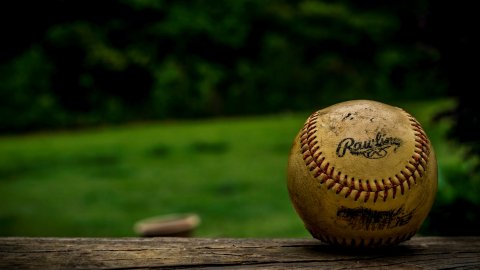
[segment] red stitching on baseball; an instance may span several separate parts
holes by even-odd
[[[410,114],[404,112],[408,118],[415,137],[415,148],[411,159],[403,169],[388,179],[372,180],[366,179],[362,184],[362,179],[348,178],[347,174],[341,177],[341,172],[335,173],[335,168],[328,162],[326,162],[317,140],[317,126],[318,112],[314,112],[307,120],[302,130],[300,137],[301,151],[305,163],[309,170],[314,172],[314,177],[319,179],[320,184],[327,184],[327,189],[335,189],[336,194],[340,194],[343,189],[346,187],[345,198],[353,195],[352,193],[355,189],[354,201],[358,200],[362,192],[365,192],[365,203],[371,197],[369,193],[372,193],[373,201],[376,202],[381,191],[384,193],[383,202],[390,196],[395,199],[397,187],[402,195],[405,193],[405,188],[410,189],[417,182],[417,178],[423,176],[428,162],[430,151],[429,141],[419,122],[413,118]]]

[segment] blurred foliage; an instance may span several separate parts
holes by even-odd
[[[421,35],[427,28],[425,17],[429,11],[427,1],[412,1],[396,3],[341,1],[293,1],[277,0],[261,1],[247,0],[225,1],[158,1],[154,0],[110,1],[18,1],[2,4],[2,47],[0,58],[0,132],[11,132],[44,128],[81,126],[102,123],[113,123],[135,120],[249,114],[295,110],[308,110],[343,100],[357,98],[368,98],[380,100],[416,99],[429,98],[445,94],[447,82],[439,73],[438,64],[442,56],[438,48]]]

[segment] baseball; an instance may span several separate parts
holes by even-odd
[[[374,247],[394,245],[411,238],[418,230],[432,207],[437,188],[437,164],[432,145],[418,121],[402,109],[379,102],[366,100],[352,100],[327,107],[311,114],[294,140],[289,157],[288,164],[287,186],[292,204],[312,236],[320,240],[334,245],[360,247]]]

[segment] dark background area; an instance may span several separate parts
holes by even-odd
[[[349,99],[373,99],[386,102],[448,98],[456,101],[456,107],[437,115],[436,120],[450,119],[453,123],[447,137],[468,148],[468,158],[477,160],[480,153],[478,100],[471,94],[477,92],[478,43],[472,39],[476,33],[476,10],[470,1],[406,1],[394,2],[372,1],[199,1],[57,1],[7,1],[0,9],[0,132],[4,134],[21,134],[42,130],[57,130],[157,120],[203,118],[254,115],[311,110]],[[433,234],[478,234],[479,220],[479,202],[459,197],[446,203],[439,200],[432,212],[430,224],[446,224],[442,226],[427,225],[426,230]],[[461,177],[478,180],[479,165]],[[460,232],[447,225],[454,220],[462,222],[464,229]]]

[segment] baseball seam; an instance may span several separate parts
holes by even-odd
[[[409,120],[414,134],[415,146],[414,153],[404,168],[391,177],[379,179],[359,179],[354,177],[350,177],[335,168],[326,158],[320,148],[316,134],[318,130],[317,124],[318,116],[318,112],[313,113],[307,120],[301,132],[300,139],[300,147],[304,162],[314,177],[319,180],[320,184],[324,185],[329,189],[346,198],[353,197],[355,201],[360,200],[366,202],[372,198],[374,203],[381,198],[385,202],[390,195],[394,199],[398,193],[403,194],[415,184],[418,178],[422,177],[425,172],[429,158],[430,148],[430,143],[423,129],[418,121],[409,114],[402,110]]]

